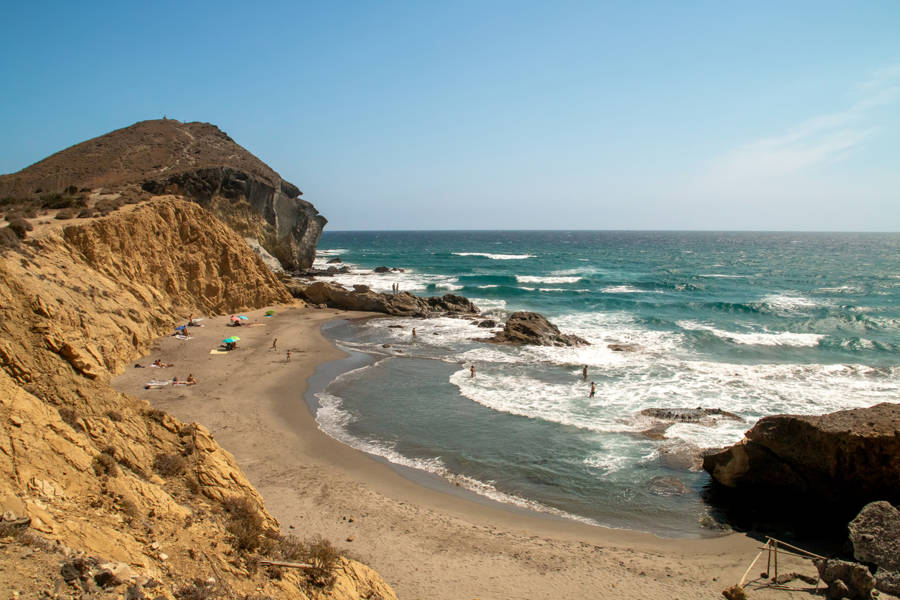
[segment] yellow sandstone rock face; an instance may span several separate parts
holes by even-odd
[[[292,301],[289,293],[241,238],[201,207],[172,197],[157,199],[134,210],[48,234],[0,257],[0,514],[8,511],[32,518],[31,527],[71,549],[131,566],[134,571],[163,583],[152,593],[167,596],[182,583],[212,578],[228,593],[291,598],[395,598],[394,594],[378,575],[361,564],[341,558],[334,586],[324,590],[304,582],[302,571],[288,572],[279,580],[251,567],[234,548],[222,503],[242,497],[259,517],[261,531],[276,534],[278,525],[231,455],[200,425],[183,423],[109,387],[107,379],[147,351],[153,338],[169,332],[190,313],[219,313]],[[160,456],[179,457],[168,471],[153,468]]]

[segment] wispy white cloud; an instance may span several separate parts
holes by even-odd
[[[879,132],[879,127],[874,116],[878,109],[898,103],[900,96],[900,64],[879,69],[857,87],[856,92],[857,100],[845,110],[833,113],[815,116],[797,124],[781,134],[756,140],[740,146],[714,162],[712,169],[715,179],[733,182],[743,180],[774,177],[792,174],[814,166],[837,162],[844,159]]]

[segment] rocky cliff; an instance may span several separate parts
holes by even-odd
[[[287,269],[303,269],[312,265],[317,244],[326,221],[311,204],[300,198],[302,192],[216,127],[207,123],[186,123],[164,119],[140,122],[65,149],[17,173],[0,176],[0,198],[54,202],[48,198],[69,188],[71,195],[102,191],[108,198],[117,194],[179,194],[208,208],[244,237],[253,237]]]
[[[763,418],[746,433],[743,441],[721,451],[709,453],[704,457],[703,466],[721,486],[735,490],[745,499],[767,498],[766,502],[778,507],[788,501],[799,503],[807,513],[822,510],[838,519],[856,514],[867,502],[886,500],[896,504],[900,501],[900,404],[882,403],[866,409],[845,410],[820,416],[778,415]]]
[[[48,561],[67,590],[90,594],[108,589],[120,595],[129,587],[128,597],[238,597],[331,598],[394,598],[391,589],[371,570],[348,559],[335,557],[326,572],[264,569],[257,565],[262,557],[318,562],[323,545],[285,538],[233,458],[202,426],[181,422],[109,387],[107,379],[149,349],[154,338],[168,332],[189,313],[227,312],[291,301],[288,291],[239,236],[199,205],[162,197],[127,212],[50,232],[0,256],[0,515],[0,537],[14,534],[11,523],[23,523],[31,533],[32,562],[41,550],[58,557]]]

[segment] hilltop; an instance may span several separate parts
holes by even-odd
[[[44,209],[73,209],[73,216],[83,209],[96,209],[99,213],[126,202],[137,202],[164,193],[180,195],[210,210],[245,238],[250,238],[279,260],[285,270],[308,268],[312,263],[316,246],[326,221],[312,204],[300,198],[302,192],[297,186],[282,179],[280,175],[213,124],[198,122],[182,123],[175,119],[143,121],[69,147],[13,174],[0,175],[0,206],[26,211]]]

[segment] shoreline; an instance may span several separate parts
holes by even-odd
[[[718,598],[723,588],[737,582],[757,550],[758,541],[740,534],[691,539],[662,538],[649,533],[592,526],[482,499],[447,493],[403,475],[396,467],[335,440],[320,430],[305,400],[310,380],[321,366],[348,356],[322,335],[321,326],[327,321],[383,316],[337,310],[275,307],[275,317],[263,318],[264,309],[247,312],[249,325],[238,329],[223,326],[228,317],[208,317],[186,342],[169,336],[155,341],[150,360],[159,357],[176,365],[166,370],[130,368],[112,382],[116,389],[147,400],[183,420],[203,423],[236,459],[286,533],[304,538],[319,534],[378,571],[403,598],[580,598],[606,593],[623,598]],[[145,390],[142,383],[152,376],[184,379],[190,371],[199,381],[198,385]],[[208,353],[220,339],[236,333],[242,338],[237,351],[223,355]],[[770,591],[756,590],[753,597],[767,597]],[[809,571],[809,563],[801,563],[794,570]],[[278,337],[278,351],[271,350],[272,338]],[[287,362],[283,351],[292,349],[291,362]],[[780,592],[772,597],[791,598],[790,593]]]

